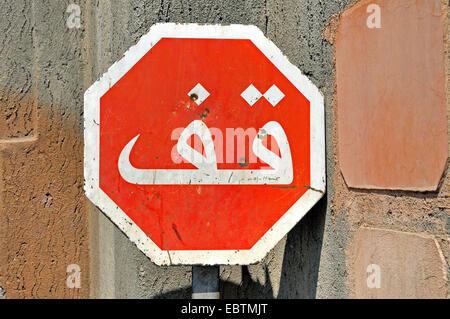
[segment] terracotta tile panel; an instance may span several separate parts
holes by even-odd
[[[443,27],[443,17],[439,0],[381,0],[377,1],[363,1],[343,13],[338,30],[336,46],[338,129],[340,167],[348,187],[374,189],[392,189],[422,191],[436,190],[445,167],[448,154],[444,54]],[[367,11],[370,4],[379,6],[380,28],[374,27],[376,11]],[[368,28],[367,20],[373,28]]]
[[[437,241],[432,236],[372,228],[360,228],[355,235],[353,253],[349,264],[353,264],[353,269],[350,269],[350,273],[354,279],[354,294],[358,298],[447,298],[447,266],[441,249]]]

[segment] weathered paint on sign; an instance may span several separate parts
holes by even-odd
[[[324,105],[321,93],[281,52],[259,29],[253,26],[233,25],[157,24],[95,83],[85,92],[85,193],[155,264],[248,264],[260,261],[292,227],[299,221],[325,193]]]

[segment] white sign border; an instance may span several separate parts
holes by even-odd
[[[158,265],[242,265],[255,263],[263,259],[266,255],[301,219],[320,199],[325,193],[326,182],[325,171],[325,135],[324,98],[318,89],[297,67],[290,63],[286,56],[255,26],[249,25],[212,25],[159,23],[152,26],[148,33],[141,37],[137,44],[130,48],[121,59],[112,65],[105,74],[86,91],[84,97],[84,159],[85,195],[116,224],[142,252]],[[310,122],[311,184],[308,190],[250,250],[195,250],[191,251],[161,250],[103,191],[99,186],[100,101],[101,97],[124,75],[162,38],[204,38],[227,39],[250,39],[263,53],[297,88],[310,102]]]

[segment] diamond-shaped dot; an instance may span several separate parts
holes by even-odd
[[[241,95],[247,102],[250,106],[253,106],[262,96],[258,89],[257,89],[251,84]]]
[[[265,98],[275,107],[285,96],[281,91],[276,85],[273,85],[264,95]]]
[[[202,104],[210,94],[199,82],[188,94],[191,98],[194,97],[196,98],[194,99],[193,99],[196,103],[198,105]]]

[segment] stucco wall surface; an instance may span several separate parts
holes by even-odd
[[[83,93],[156,22],[229,23],[257,25],[321,91],[325,97],[327,170],[327,194],[277,246],[258,264],[243,267],[231,266],[221,267],[221,296],[226,298],[332,298],[401,296],[448,298],[450,179],[446,167],[436,192],[348,188],[340,169],[338,116],[339,112],[336,78],[336,44],[340,22],[344,13],[378,1],[327,0],[199,0],[123,1],[89,0],[80,1],[0,0],[0,100],[0,298],[191,298],[191,267],[177,266],[157,267],[146,257],[83,195]],[[449,86],[448,4],[436,0],[439,10],[432,12],[442,23],[442,37],[446,69],[443,81],[446,91],[447,128],[448,132]],[[367,264],[378,264],[381,269],[381,288],[367,287]],[[79,288],[68,285],[68,265],[78,265],[81,272]],[[80,27],[69,27],[73,11],[66,12],[72,2],[80,7]],[[385,261],[396,257],[394,264]],[[426,273],[432,271],[432,280]],[[409,271],[397,272],[404,267]]]

